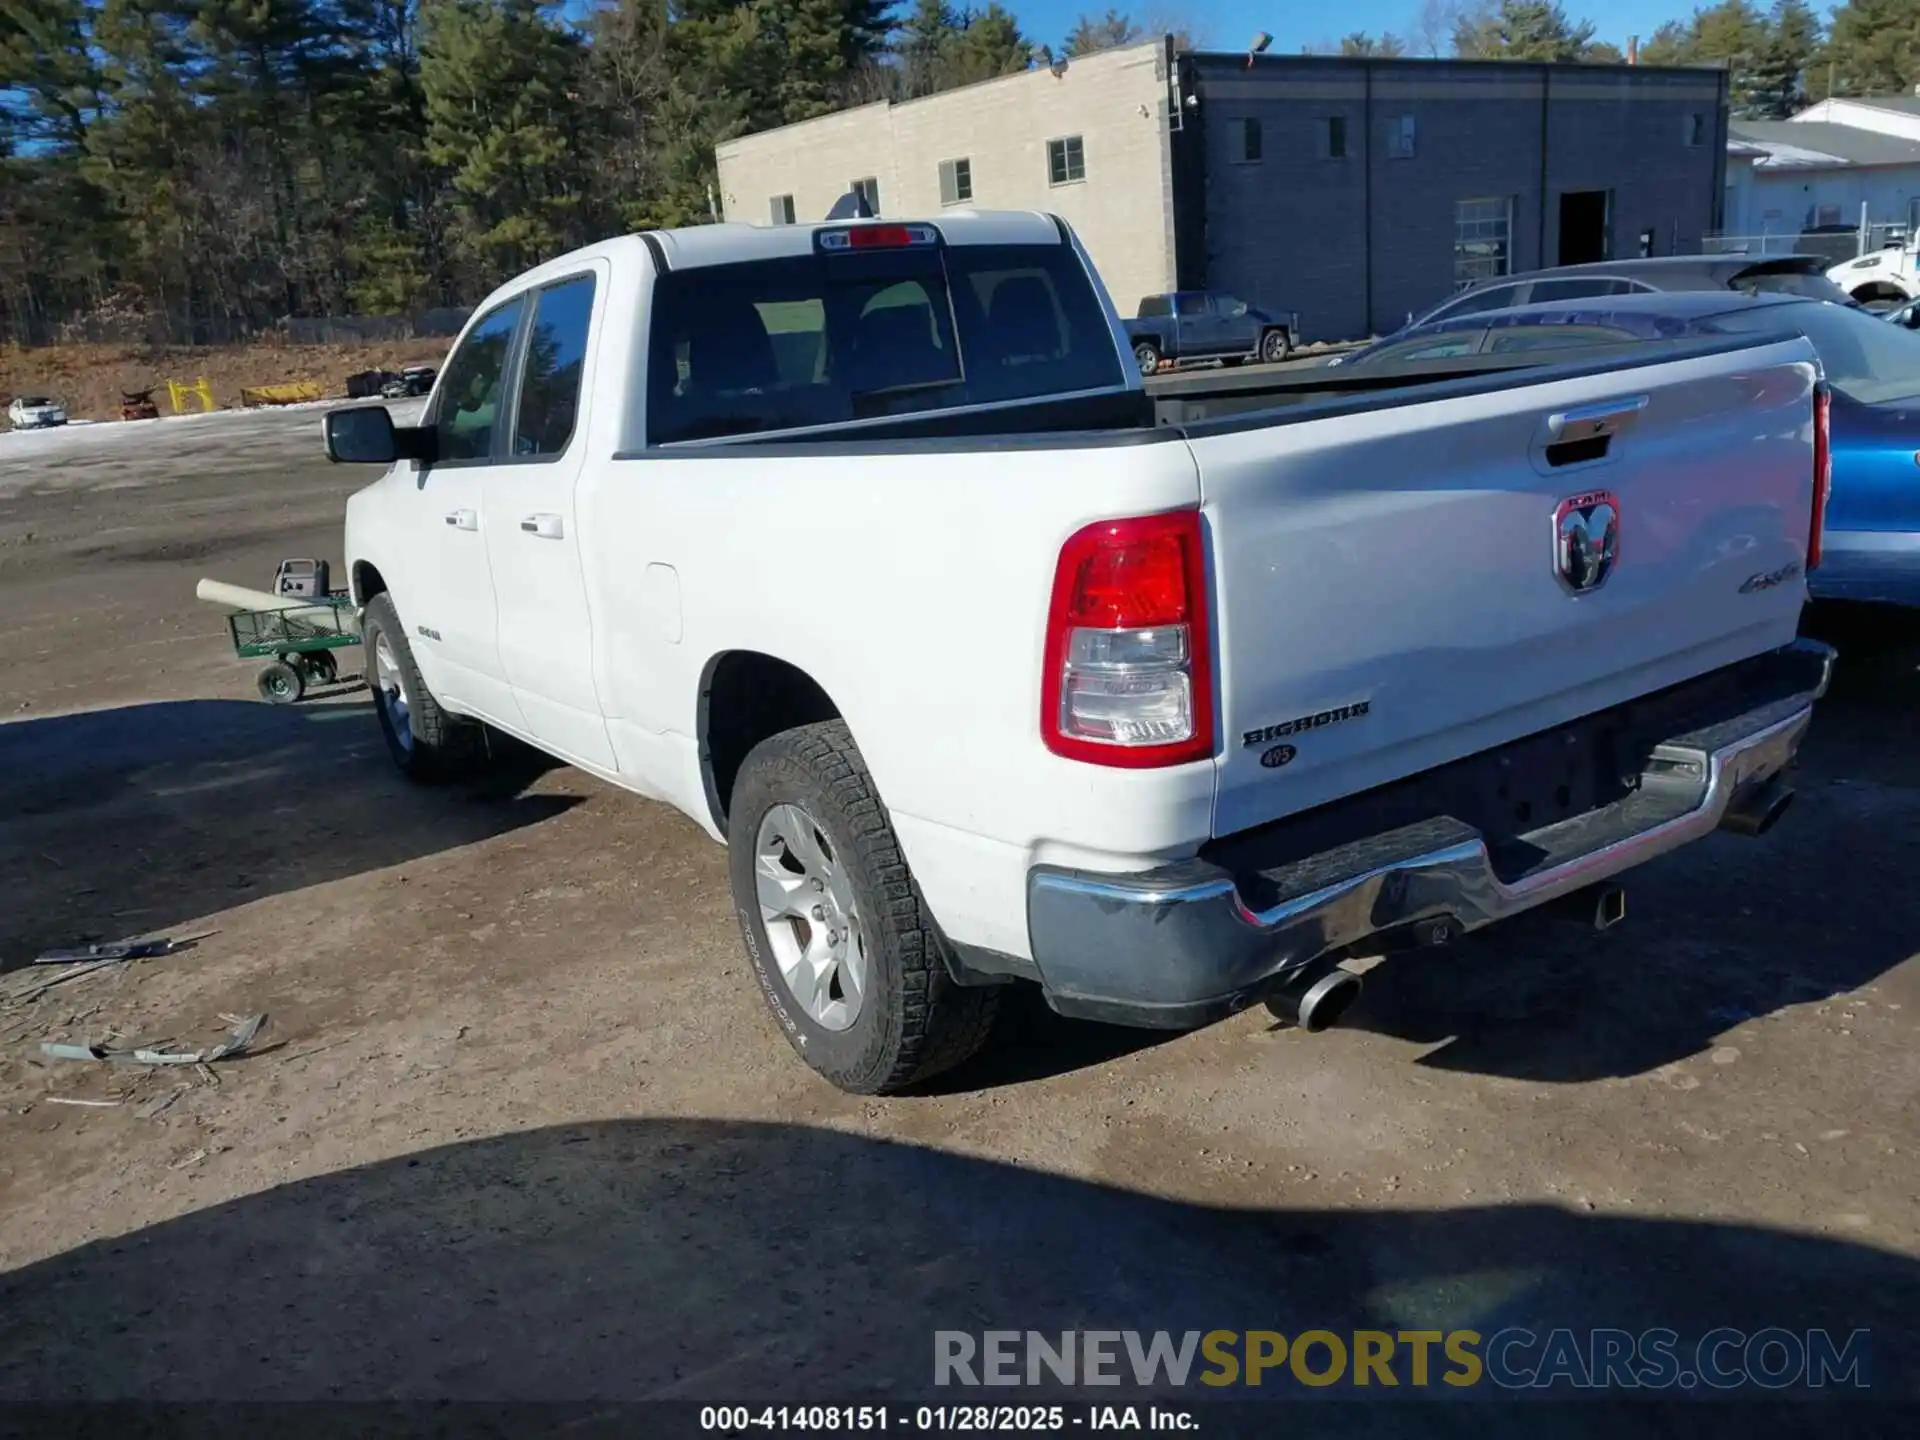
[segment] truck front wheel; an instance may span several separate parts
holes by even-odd
[[[1162,363],[1162,356],[1157,346],[1151,342],[1142,340],[1137,342],[1134,347],[1134,353],[1141,375],[1149,377],[1157,373]]]
[[[1264,363],[1279,363],[1288,359],[1292,348],[1291,335],[1285,328],[1276,328],[1266,332],[1262,339],[1260,349],[1260,357]]]
[[[736,781],[728,815],[730,879],[743,938],[767,1006],[794,1049],[809,1066],[846,1093],[866,1095],[894,1093],[974,1056],[988,1038],[998,1001],[998,989],[956,985],[942,957],[942,945],[860,753],[845,723],[833,720],[786,731],[762,742],[747,755]]]
[[[486,730],[476,722],[461,719],[444,710],[426,688],[389,595],[383,592],[367,601],[362,624],[362,644],[366,682],[371,693],[376,716],[391,757],[404,774],[417,781],[443,780],[476,767],[487,755]]]

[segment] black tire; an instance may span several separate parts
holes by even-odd
[[[892,1094],[966,1061],[986,1044],[998,1005],[999,988],[956,985],[944,960],[944,947],[898,845],[890,820],[846,724],[835,720],[783,732],[754,747],[738,773],[729,812],[729,868],[737,915],[754,972],[774,1019],[804,1062],[843,1092],[860,1095]],[[757,897],[755,858],[761,823],[772,808],[795,804],[813,818],[851,882],[867,943],[867,991],[850,1026],[828,1030],[802,1011],[775,962]]]
[[[323,650],[309,653],[303,657],[308,677],[312,683],[319,685],[330,685],[338,679],[337,662],[332,652]]]
[[[1281,363],[1288,359],[1292,350],[1292,338],[1289,332],[1282,327],[1267,331],[1262,337],[1260,346],[1259,357],[1263,363]]]
[[[257,676],[257,689],[262,698],[272,704],[295,704],[303,697],[305,690],[305,678],[300,669],[284,661],[275,661],[262,669]]]
[[[1143,377],[1155,375],[1163,362],[1163,358],[1157,346],[1150,341],[1141,340],[1135,343],[1133,350],[1137,364]]]
[[[479,723],[454,716],[442,708],[425,685],[390,597],[383,591],[366,604],[362,625],[364,668],[373,708],[391,758],[408,779],[430,783],[470,773],[484,763],[489,753],[485,728]],[[383,639],[393,657],[404,685],[406,704],[405,734],[398,722],[393,694],[382,685],[377,657]]]

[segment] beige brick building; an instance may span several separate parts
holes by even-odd
[[[725,219],[760,224],[818,220],[856,183],[871,183],[869,202],[877,215],[935,216],[949,206],[1041,210],[1059,214],[1077,230],[1125,315],[1143,295],[1175,288],[1166,44],[1156,41],[1074,59],[1059,73],[1041,68],[902,104],[879,103],[732,141],[717,148]]]

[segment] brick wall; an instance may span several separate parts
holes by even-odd
[[[1511,267],[1515,271],[1559,263],[1559,201],[1565,191],[1610,190],[1612,256],[1635,255],[1641,229],[1656,231],[1656,253],[1695,253],[1713,224],[1724,172],[1725,122],[1717,74],[1644,68],[1264,59],[1252,69],[1225,57],[1193,57],[1183,82],[1201,102],[1191,122],[1204,126],[1205,283],[1269,308],[1299,311],[1306,338],[1345,338],[1392,329],[1445,297],[1454,287],[1454,228],[1458,201],[1504,197],[1512,202]],[[1243,163],[1241,128],[1249,117],[1260,121],[1262,158]],[[1391,136],[1412,116],[1412,154],[1391,154]],[[1343,120],[1346,156],[1331,155],[1327,121]],[[1701,143],[1689,146],[1689,116],[1702,116]],[[1189,285],[1197,279],[1183,256]]]
[[[1164,50],[1155,42],[1072,60],[1059,78],[1042,68],[908,103],[869,106],[726,143],[717,152],[725,219],[767,225],[773,196],[792,195],[797,221],[819,221],[855,179],[878,179],[881,215],[936,216],[941,212],[940,161],[966,157],[971,168],[973,206],[983,209],[1032,209],[1061,214],[1082,238],[1123,314],[1131,315],[1140,296],[1173,287],[1173,213],[1167,131]],[[1057,186],[1049,182],[1048,140],[1080,135],[1085,163],[1085,180]]]

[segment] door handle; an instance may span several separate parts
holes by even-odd
[[[1546,419],[1546,430],[1549,443],[1580,439],[1589,439],[1618,432],[1639,415],[1650,403],[1650,395],[1641,395],[1630,398],[1606,401],[1553,414]]]
[[[447,526],[468,531],[476,531],[479,527],[477,512],[470,509],[457,509],[446,513],[444,519]]]
[[[521,530],[538,538],[557,540],[563,538],[565,533],[562,517],[556,514],[535,514],[523,518],[520,522]]]

